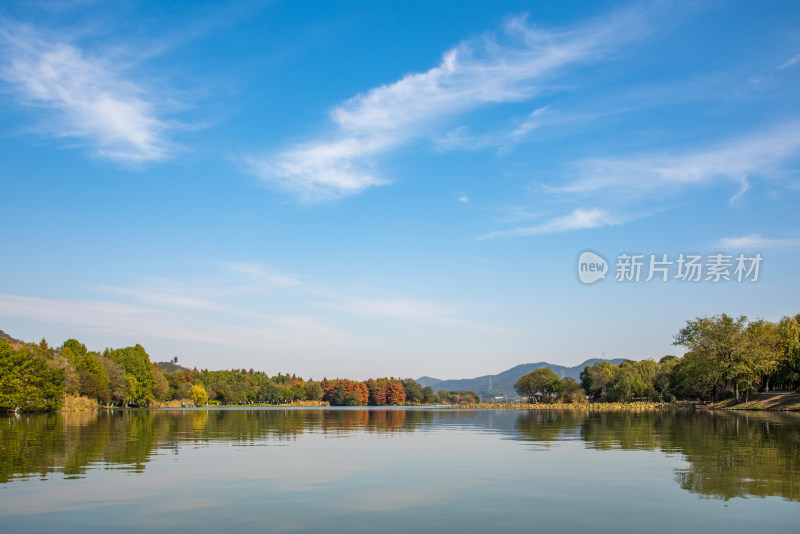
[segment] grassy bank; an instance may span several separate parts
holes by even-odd
[[[758,393],[750,395],[746,402],[743,399],[738,401],[734,398],[705,406],[704,408],[711,409],[734,410],[755,410],[778,411],[800,411],[800,394],[794,393],[782,394]]]
[[[692,405],[688,403],[670,403],[636,402],[623,403],[615,402],[607,403],[575,403],[571,404],[557,403],[539,403],[535,404],[525,403],[472,404],[457,406],[452,408],[483,409],[553,410],[609,411],[648,411],[659,410],[679,406],[684,408]]]

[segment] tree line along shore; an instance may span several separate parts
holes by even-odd
[[[172,362],[153,363],[142,345],[118,349],[106,349],[102,352],[90,351],[79,341],[71,338],[59,347],[50,347],[44,339],[38,344],[0,338],[0,411],[45,411],[94,409],[101,406],[152,407],[224,405],[292,405],[392,406],[424,404],[465,404],[478,402],[478,396],[471,392],[435,392],[429,387],[423,388],[412,379],[378,378],[361,382],[345,379],[306,380],[293,374],[278,374],[274,376],[251,369],[213,371],[183,368]]]
[[[741,402],[743,406],[748,404],[751,396],[768,397],[773,390],[796,391],[800,385],[800,315],[785,317],[776,323],[761,320],[749,322],[745,316],[734,318],[724,314],[688,321],[674,338],[674,344],[688,349],[682,358],[667,354],[659,360],[625,361],[617,365],[602,361],[584,368],[579,381],[568,377],[562,379],[547,367],[536,370],[518,379],[514,389],[531,403],[578,404],[588,400],[607,403],[626,403],[634,401],[656,405],[678,402],[710,403],[721,408],[732,408]],[[783,403],[762,401],[758,408],[796,409],[795,398]]]
[[[483,406],[477,394],[465,391],[435,392],[411,379],[381,378],[358,381],[343,379],[306,380],[291,373],[272,375],[251,369],[217,371],[190,369],[168,362],[152,363],[143,346],[91,351],[74,338],[57,347],[50,347],[44,339],[39,345],[6,338],[0,340],[0,411],[51,411],[63,409],[88,409],[100,406],[148,406],[153,407],[218,404],[233,405],[265,404],[270,405],[293,404],[347,406],[390,406],[440,404]],[[576,407],[591,404],[614,410],[627,405],[634,409],[657,408],[676,403],[717,403],[723,408],[752,405],[751,396],[768,395],[773,389],[796,391],[800,386],[800,314],[775,322],[722,315],[692,319],[675,335],[674,344],[687,349],[683,357],[668,355],[659,360],[625,361],[618,365],[603,361],[584,368],[579,379],[561,378],[546,366],[521,377],[514,386],[519,396],[528,399],[528,404],[497,403],[493,406]],[[754,404],[757,409],[797,409],[791,402]]]

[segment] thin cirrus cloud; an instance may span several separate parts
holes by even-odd
[[[595,208],[589,209],[583,209],[579,208],[567,215],[555,218],[538,225],[516,228],[488,233],[477,237],[480,240],[503,238],[513,238],[566,232],[621,224],[627,220],[613,215],[607,211]]]
[[[792,66],[800,62],[800,54],[794,56],[787,60],[778,67],[778,71]]]
[[[768,248],[781,248],[796,247],[800,246],[800,239],[792,238],[769,238],[765,237],[760,234],[751,234],[746,236],[734,237],[728,237],[720,239],[716,246],[724,250],[731,250],[735,249],[740,250],[750,250]]]
[[[301,285],[301,281],[296,275],[284,273],[271,266],[257,263],[247,262],[229,262],[221,262],[222,267],[227,270],[230,274],[255,284],[261,288],[279,289],[283,288],[294,287]]]
[[[587,198],[607,199],[613,192],[613,197],[634,204],[644,197],[679,191],[684,188],[721,179],[733,181],[739,185],[739,191],[731,198],[732,203],[748,190],[750,177],[759,176],[779,179],[785,175],[783,164],[800,153],[800,121],[793,121],[703,150],[674,155],[638,155],[627,158],[590,159],[577,163],[579,179],[561,186],[542,185],[545,191],[560,195],[572,195]],[[558,217],[538,225],[501,230],[481,235],[477,239],[513,238],[565,232],[622,224],[637,217],[619,217],[604,210],[579,208],[567,215]],[[760,240],[766,246],[790,245],[792,240]],[[752,236],[740,239],[739,245],[758,246]],[[726,248],[736,241],[723,242]]]
[[[240,326],[236,324],[227,324],[217,318],[213,321],[201,321],[197,315],[167,311],[159,307],[130,304],[108,301],[84,300],[60,300],[34,297],[0,294],[0,315],[46,322],[67,324],[87,330],[102,332],[116,336],[145,337],[265,349],[286,350],[321,349],[336,346],[355,346],[362,343],[357,337],[308,318],[259,316],[258,324],[251,326]]]
[[[216,262],[221,271],[214,276],[179,281],[161,278],[146,278],[135,287],[98,286],[92,289],[104,294],[120,297],[132,303],[110,309],[115,313],[120,310],[152,308],[156,314],[169,312],[201,317],[211,312],[220,317],[243,317],[273,325],[286,325],[292,328],[323,329],[324,324],[313,317],[313,310],[331,310],[352,315],[399,322],[449,326],[488,333],[509,332],[509,330],[474,322],[464,318],[456,307],[440,302],[415,298],[379,298],[353,294],[320,282],[307,281],[296,275],[283,272],[270,265],[248,262]],[[260,300],[248,302],[239,298],[256,295],[277,294],[277,292],[288,293],[296,297],[305,296],[306,317],[285,318],[266,312],[271,306]],[[312,326],[305,326],[304,320],[310,321]],[[82,306],[95,306],[91,302]]]
[[[107,294],[117,295],[145,305],[151,305],[163,308],[190,309],[198,311],[209,310],[246,315],[254,314],[231,305],[230,301],[239,297],[271,293],[278,290],[291,289],[298,290],[304,288],[305,284],[296,276],[282,272],[270,265],[248,262],[223,261],[215,264],[222,269],[213,277],[196,278],[190,281],[180,281],[163,278],[143,278],[137,287],[98,286],[91,289]]]
[[[78,140],[89,147],[95,156],[123,164],[139,164],[163,160],[171,156],[176,147],[165,135],[171,124],[158,117],[155,101],[140,85],[122,75],[108,58],[86,54],[75,45],[41,37],[32,27],[18,25],[15,30],[0,30],[1,57],[0,78],[23,105],[48,110],[46,133],[55,137]]]
[[[106,286],[99,286],[94,289],[104,293],[114,294],[132,299],[139,302],[160,307],[179,308],[187,308],[199,310],[218,310],[223,308],[220,303],[208,298],[204,298],[196,294],[188,294],[184,291],[157,289],[138,289],[122,287]]]
[[[525,136],[530,131],[540,127],[541,123],[541,117],[549,111],[548,106],[544,106],[535,110],[513,131],[511,135],[515,137]]]
[[[551,31],[533,27],[522,16],[506,23],[504,36],[510,45],[488,37],[464,42],[447,52],[439,65],[425,72],[409,74],[394,83],[374,88],[339,105],[330,112],[334,130],[329,135],[291,146],[274,153],[248,157],[244,161],[251,173],[305,201],[319,202],[359,193],[370,187],[389,183],[375,168],[376,158],[416,139],[434,135],[436,128],[446,121],[484,106],[498,103],[525,101],[537,95],[537,86],[566,67],[584,62],[600,60],[617,47],[641,38],[650,32],[647,12],[638,8],[622,11],[577,27]]]
[[[544,186],[545,190],[560,194],[593,195],[606,193],[612,189],[617,196],[633,198],[679,190],[689,186],[708,183],[716,179],[726,179],[739,184],[739,191],[731,198],[733,202],[749,189],[749,178],[758,176],[779,179],[785,175],[783,164],[800,153],[800,120],[795,120],[702,150],[677,154],[652,154],[638,155],[626,158],[606,158],[588,159],[578,164],[578,179],[563,186]]]
[[[408,299],[372,298],[343,295],[329,295],[333,298],[329,301],[317,303],[317,307],[346,313],[375,318],[386,318],[406,322],[421,323],[448,326],[493,334],[504,333],[519,333],[512,329],[492,326],[474,322],[462,318],[452,306],[432,301]]]

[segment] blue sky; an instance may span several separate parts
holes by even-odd
[[[723,313],[773,320],[800,312],[800,235],[797,205],[800,189],[800,6],[795,2],[238,2],[53,2],[5,2],[0,9],[0,176],[3,192],[0,276],[0,327],[15,337],[58,344],[73,336],[95,349],[142,343],[155,361],[173,357],[189,366],[294,372],[307,377],[432,376],[451,378],[496,373],[519,363],[539,361],[575,365],[590,357],[656,358],[678,351],[671,338],[688,318]],[[681,254],[762,257],[758,280],[686,282],[678,279],[620,282],[613,277],[621,253],[677,257]],[[609,276],[589,286],[577,280],[577,257],[588,249],[608,260]]]

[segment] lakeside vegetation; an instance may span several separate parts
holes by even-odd
[[[62,409],[68,400],[68,409],[86,409],[87,404],[126,406],[151,406],[224,404],[229,405],[308,403],[312,405],[325,403],[336,406],[391,406],[437,404],[479,405],[480,400],[474,392],[434,392],[431,387],[421,387],[415,380],[388,377],[358,381],[346,379],[307,380],[290,373],[273,375],[251,369],[213,371],[184,368],[175,361],[153,363],[142,345],[94,352],[73,338],[58,347],[50,347],[44,339],[39,344],[25,343],[5,336],[0,341],[0,410],[51,411]],[[714,402],[729,398],[747,403],[751,394],[776,389],[797,390],[800,386],[800,316],[785,317],[776,323],[761,320],[749,322],[746,317],[732,318],[725,314],[688,321],[673,342],[688,349],[683,357],[668,355],[658,360],[624,361],[618,365],[603,361],[584,368],[579,381],[568,377],[562,379],[546,366],[519,378],[514,389],[534,405],[579,405],[589,403],[649,403],[654,406],[682,401]]]
[[[174,362],[153,363],[142,345],[120,349],[105,349],[102,353],[88,350],[85,345],[74,339],[68,339],[61,347],[50,347],[44,339],[38,345],[5,338],[0,340],[0,410],[39,411],[84,410],[88,404],[111,406],[144,406],[159,407],[188,405],[203,406],[207,404],[242,405],[258,404],[269,405],[294,405],[390,406],[428,404],[461,404],[478,402],[478,396],[471,392],[434,392],[431,387],[423,388],[412,379],[378,378],[361,382],[344,379],[305,380],[293,374],[280,374],[270,376],[265,372],[245,369],[216,371],[183,368]]]
[[[794,317],[785,317],[776,323],[761,320],[750,322],[743,316],[735,319],[723,314],[689,321],[675,336],[674,343],[689,349],[683,357],[668,355],[659,360],[625,361],[617,365],[602,361],[584,368],[579,382],[569,377],[561,379],[547,367],[536,370],[520,378],[515,385],[516,391],[531,403],[576,404],[588,402],[623,403],[634,401],[658,403],[681,401],[715,402],[722,399],[747,400],[752,393],[781,389],[795,391],[800,387],[800,314]]]

